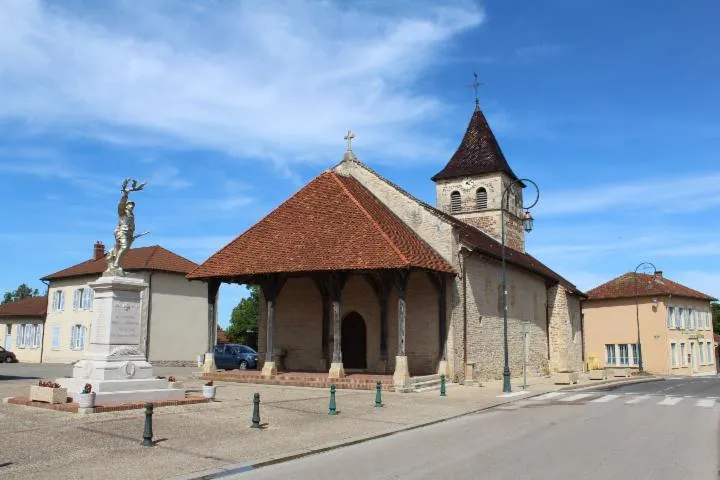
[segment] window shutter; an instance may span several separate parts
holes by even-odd
[[[70,348],[73,349],[75,348],[76,340],[76,326],[72,326],[71,328],[70,337]]]
[[[87,309],[92,311],[93,307],[94,297],[94,290],[91,288],[89,288],[88,291],[88,305]]]
[[[479,209],[487,209],[487,193],[486,189],[481,187],[477,190],[476,195],[476,208]]]
[[[82,326],[81,325],[79,329],[80,339],[78,347],[80,349],[84,349],[84,345],[86,333],[86,327]]]
[[[82,289],[76,289],[74,290],[73,301],[73,311],[74,311],[78,310],[80,302],[80,297],[82,293]]]
[[[22,346],[23,335],[24,325],[18,325],[17,329],[16,330],[16,344],[17,348]]]
[[[459,192],[455,191],[450,194],[451,200],[451,213],[459,213],[461,210],[461,197]]]
[[[58,310],[58,291],[54,291],[53,293],[52,304],[52,311],[55,312]]]
[[[58,301],[58,309],[59,311],[63,311],[64,309],[64,291],[60,290],[58,293],[59,300]]]
[[[52,348],[55,349],[59,349],[60,347],[60,326],[56,325],[55,324],[52,328]]]
[[[26,324],[25,327],[25,339],[24,343],[25,347],[29,347],[28,348],[32,346],[33,334],[33,326],[30,324]]]

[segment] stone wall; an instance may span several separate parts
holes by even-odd
[[[583,369],[581,319],[581,310],[579,297],[570,293],[561,285],[555,285],[547,290],[547,299],[549,307],[550,323],[550,368],[553,373],[561,370],[576,370],[580,371]]]

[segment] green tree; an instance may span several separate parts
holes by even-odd
[[[711,309],[713,321],[713,329],[715,334],[720,334],[720,303],[716,302],[711,303]]]
[[[38,289],[33,289],[26,284],[24,283],[19,285],[17,289],[13,291],[5,291],[1,304],[5,304],[17,301],[27,297],[39,296],[39,292]]]
[[[246,298],[243,298],[233,310],[231,315],[230,324],[226,330],[226,334],[230,343],[241,343],[257,350],[258,336],[258,328],[260,316],[260,310],[259,287],[255,286],[249,286],[250,295]]]

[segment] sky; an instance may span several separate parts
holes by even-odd
[[[160,245],[200,263],[322,172],[342,160],[347,129],[355,131],[354,150],[359,159],[426,202],[436,203],[432,176],[444,166],[458,145],[474,108],[473,72],[479,73],[479,102],[513,170],[540,185],[540,201],[533,211],[536,226],[527,238],[527,250],[584,291],[649,261],[667,277],[720,298],[720,117],[719,1],[532,0],[452,1],[413,0],[303,1],[162,0],[97,2],[93,0],[4,0],[0,15],[0,202],[0,293],[24,282],[43,290],[40,277],[90,258],[96,239],[111,247],[120,185],[125,176],[149,181],[145,190],[134,194],[137,231],[151,231],[134,246]],[[247,293],[243,286],[222,286],[218,321],[227,326],[232,308]]]

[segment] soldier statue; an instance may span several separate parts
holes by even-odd
[[[143,189],[148,182],[144,182],[138,185],[137,180],[128,178],[123,181],[121,191],[123,194],[118,205],[118,224],[114,231],[115,243],[114,248],[106,255],[107,265],[105,275],[125,275],[121,266],[121,261],[126,252],[130,249],[134,240],[150,232],[134,235],[135,230],[134,209],[135,203],[128,200],[129,193],[139,191]]]

